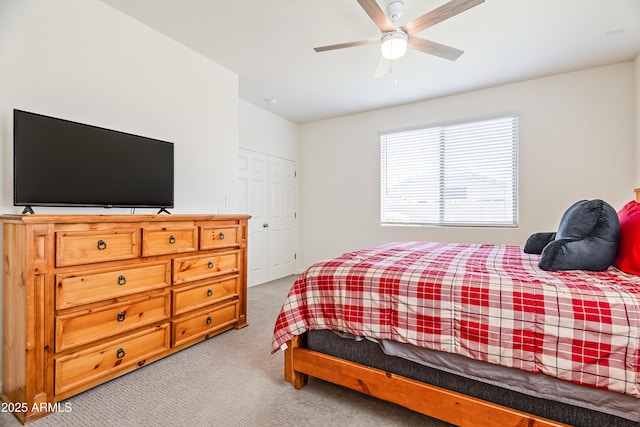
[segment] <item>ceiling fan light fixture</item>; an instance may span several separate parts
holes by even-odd
[[[405,53],[407,49],[407,42],[408,38],[407,34],[402,31],[397,30],[390,32],[384,33],[382,37],[381,53],[384,58],[391,60],[401,58]]]

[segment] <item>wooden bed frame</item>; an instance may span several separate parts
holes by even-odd
[[[490,427],[556,427],[569,425],[550,420],[428,384],[398,375],[304,348],[304,336],[296,336],[290,341],[284,355],[285,380],[293,384],[296,389],[301,389],[307,382],[310,376],[358,391],[364,394],[397,404],[417,412],[462,427],[475,427],[480,425]]]
[[[516,426],[521,427],[555,427],[568,425],[455,392],[442,388],[426,384],[419,381],[332,356],[305,348],[304,336],[296,336],[290,341],[284,355],[284,371],[285,380],[293,384],[296,389],[301,389],[307,382],[309,376],[317,378],[358,391],[364,394],[397,404],[431,417],[462,427],[475,427],[479,425],[490,427]],[[640,202],[640,188],[635,188],[636,201]]]

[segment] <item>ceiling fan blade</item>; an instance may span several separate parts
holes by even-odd
[[[376,43],[380,43],[380,38],[373,38],[369,39],[357,41],[325,46],[313,48],[317,52],[321,52],[340,49],[353,47],[371,44]]]
[[[372,77],[375,78],[379,78],[385,75],[389,69],[390,64],[390,60],[381,55],[378,61]]]
[[[417,18],[402,26],[402,30],[406,32],[410,36],[454,16],[480,4],[486,0],[453,0]]]
[[[383,32],[390,32],[395,30],[394,26],[389,19],[386,14],[381,8],[375,0],[357,0],[360,5],[374,22],[379,29]]]
[[[408,48],[409,48],[450,60],[455,61],[458,57],[464,53],[464,51],[441,44],[414,36],[409,39],[408,44]]]

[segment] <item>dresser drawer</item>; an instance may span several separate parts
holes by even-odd
[[[173,315],[175,316],[199,308],[226,300],[238,297],[239,276],[235,277],[199,285],[184,287],[173,291],[172,295],[173,305]]]
[[[56,275],[56,309],[63,309],[89,303],[116,298],[169,286],[171,273],[170,260],[161,262],[145,264],[140,266],[86,271],[81,272]]]
[[[56,263],[58,267],[135,258],[139,256],[139,232],[137,228],[128,230],[104,231],[56,232]]]
[[[55,394],[60,394],[81,386],[108,375],[117,376],[118,372],[136,365],[142,366],[148,358],[161,354],[169,350],[169,323],[154,328],[139,332],[103,345],[98,346],[72,354],[55,358]]]
[[[200,230],[200,249],[204,250],[238,246],[238,226],[221,226],[217,227],[213,226],[202,226]]]
[[[155,322],[159,322],[170,317],[170,296],[168,292],[161,295],[149,296],[111,305],[105,308],[92,309],[55,317],[55,347],[57,352],[129,331]]]
[[[215,332],[231,325],[237,322],[239,318],[238,311],[238,302],[236,301],[218,307],[214,310],[204,311],[172,322],[172,346],[177,346]]]
[[[142,256],[146,257],[150,256],[191,252],[197,250],[198,234],[198,229],[194,226],[187,227],[175,227],[156,229],[143,229],[142,234]]]
[[[222,252],[204,255],[180,258],[174,259],[173,272],[173,284],[175,285],[214,277],[227,274],[238,272],[239,260],[239,255],[240,251],[236,251]]]

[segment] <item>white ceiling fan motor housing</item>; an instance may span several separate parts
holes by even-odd
[[[386,11],[387,9],[387,15],[392,22],[393,23],[404,14],[404,1],[391,1],[387,6]]]

